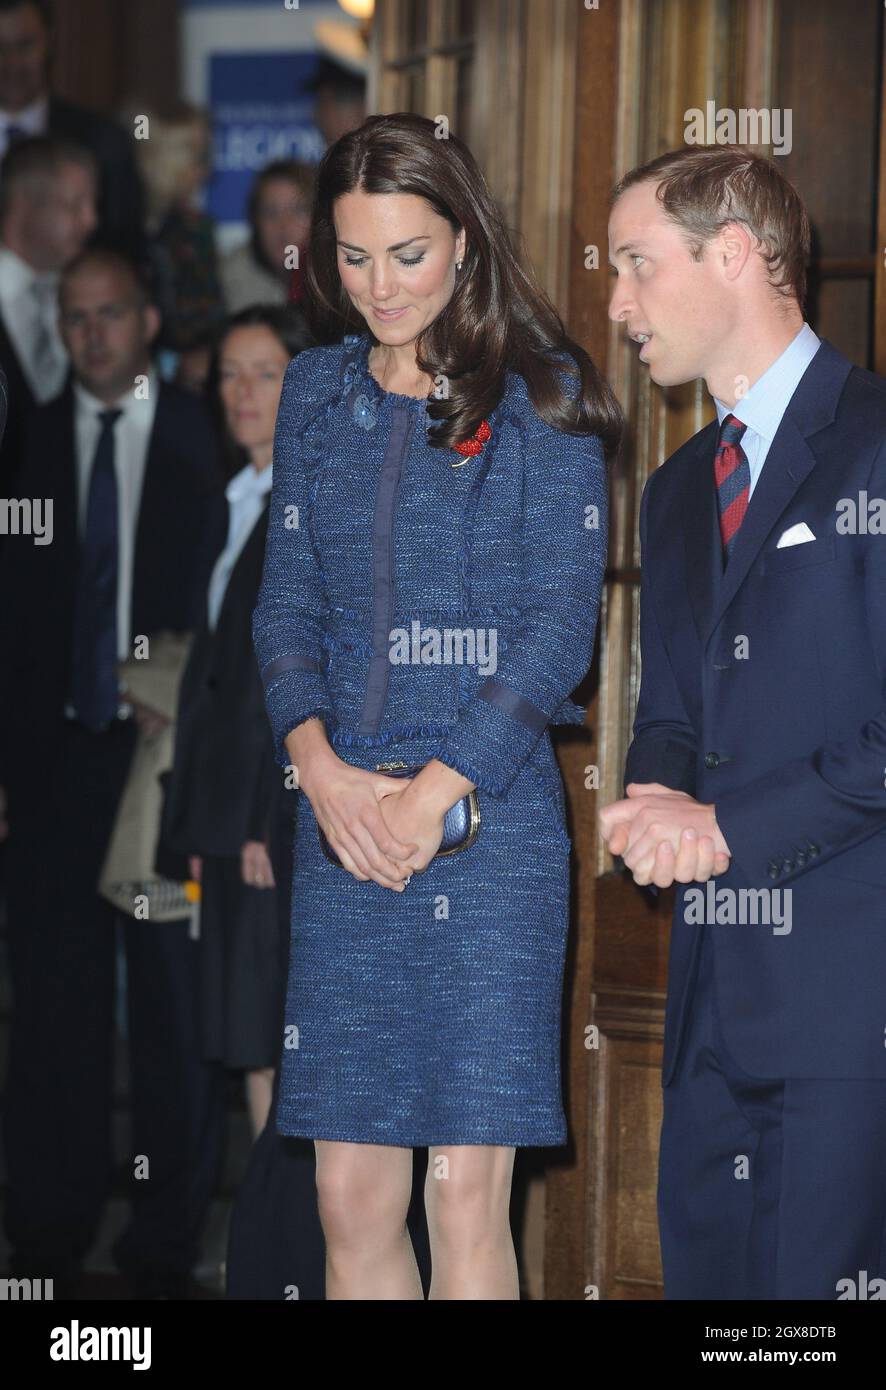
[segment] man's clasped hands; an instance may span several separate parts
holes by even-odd
[[[599,816],[601,834],[613,856],[620,856],[638,884],[665,888],[674,883],[702,882],[727,870],[732,855],[716,820],[714,805],[699,802],[688,794],[656,783],[631,783],[626,786],[627,797],[603,807]]]

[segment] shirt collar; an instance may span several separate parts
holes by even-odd
[[[46,128],[48,111],[48,97],[44,94],[28,106],[15,113],[0,109],[0,120],[3,124],[4,132],[10,126],[14,126],[34,134],[42,133]]]
[[[0,242],[0,264],[4,281],[11,292],[29,287],[40,279],[55,279],[56,285],[60,277],[58,272],[39,272],[8,246]]]
[[[809,364],[820,346],[820,340],[806,322],[788,346],[746,393],[732,408],[714,397],[719,424],[730,413],[771,444],[788,404]]]
[[[159,389],[159,381],[155,367],[151,365],[145,374],[147,382],[147,392],[144,398],[136,398],[131,389],[126,391],[111,405],[101,400],[88,391],[82,383],[74,376],[73,387],[76,401],[81,408],[93,414],[97,414],[112,408],[119,408],[125,413],[132,413],[135,409],[153,401],[155,392]]]
[[[271,490],[272,482],[272,464],[257,472],[251,462],[244,467],[228,482],[226,489],[226,496],[229,502],[235,503],[249,496],[262,497]]]

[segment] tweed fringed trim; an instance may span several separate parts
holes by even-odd
[[[458,611],[455,607],[411,609],[394,610],[394,624],[398,626],[408,626],[413,619],[425,622],[453,622],[459,618],[466,618],[486,621],[496,618],[512,619],[521,617],[524,611],[521,607],[510,605],[492,605],[482,609],[469,609],[465,611]],[[357,623],[368,625],[371,621],[371,609],[358,610],[335,606],[327,609],[323,617],[333,616]]]
[[[383,746],[394,742],[425,738],[439,738],[452,729],[452,724],[433,723],[426,724],[401,725],[388,730],[370,734],[359,734],[351,730],[337,729],[330,735],[330,741],[333,745],[362,747]]]

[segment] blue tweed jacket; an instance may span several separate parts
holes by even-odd
[[[509,371],[504,395],[490,418],[491,434],[480,455],[468,459],[428,445],[424,432],[433,426],[424,401],[383,391],[367,368],[371,337],[352,334],[341,344],[302,351],[287,368],[277,420],[267,549],[252,631],[279,763],[291,764],[283,739],[311,714],[323,717],[333,747],[371,746],[396,759],[398,740],[426,739],[425,758],[436,757],[494,797],[504,797],[523,767],[530,763],[562,813],[562,785],[547,730],[549,723],[582,723],[586,712],[568,698],[591,664],[605,560],[608,516],[604,454],[598,437],[553,430],[534,410],[523,378]],[[444,660],[439,633],[469,631],[495,635],[495,661]],[[411,659],[395,660],[395,635],[406,631]]]

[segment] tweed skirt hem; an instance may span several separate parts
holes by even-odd
[[[409,1148],[433,1148],[475,1145],[510,1147],[561,1147],[569,1141],[565,1125],[549,1131],[533,1130],[528,1138],[525,1132],[503,1132],[499,1129],[478,1131],[476,1135],[466,1134],[464,1126],[460,1124],[457,1138],[445,1131],[434,1131],[434,1137],[428,1138],[427,1132],[409,1137],[405,1135],[395,1140],[336,1130],[316,1132],[316,1127],[300,1125],[296,1120],[290,1123],[278,1115],[276,1128],[279,1134],[287,1138],[295,1137],[323,1141],[386,1145]]]
[[[436,859],[400,893],[358,879],[323,856],[311,803],[300,796],[296,818],[289,968],[276,1124],[280,1134],[332,1141],[414,1147],[465,1144],[548,1147],[568,1142],[560,1085],[561,1005],[569,910],[569,849],[564,824],[536,767],[526,766],[503,798],[479,793],[480,829],[474,845],[452,856]],[[411,741],[391,747],[339,749],[344,761],[366,768],[393,757],[420,764],[430,756],[428,743]]]

